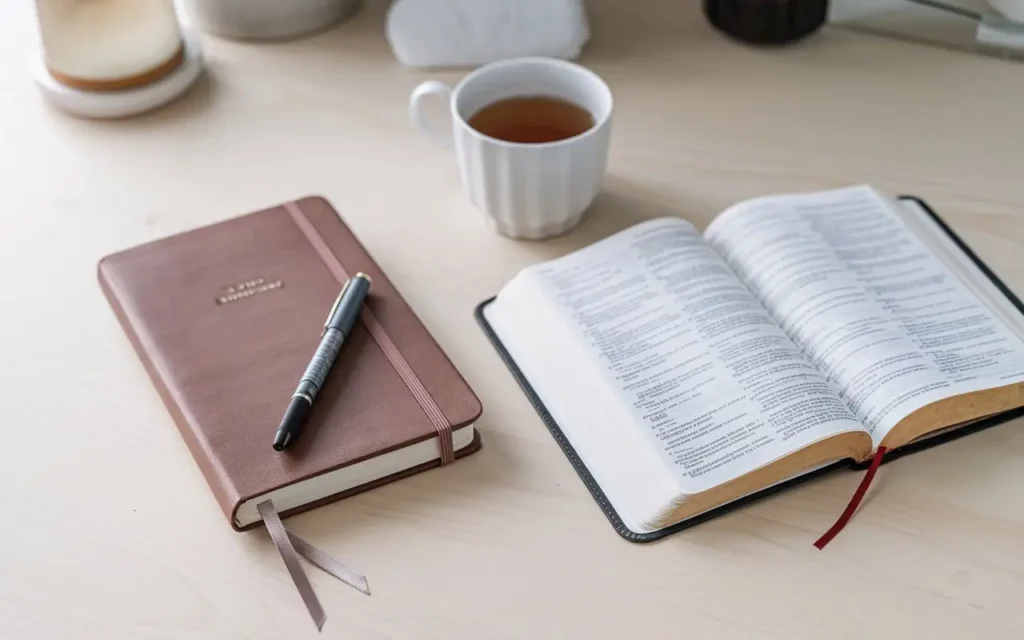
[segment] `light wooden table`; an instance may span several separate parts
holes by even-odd
[[[236,534],[228,528],[95,283],[95,261],[109,252],[309,193],[327,195],[368,246],[482,397],[484,450],[463,461],[294,518],[289,523],[302,535],[367,573],[375,594],[367,598],[314,570],[309,572],[329,614],[323,638],[869,638],[880,637],[1021,638],[1024,630],[1024,424],[1017,421],[888,466],[855,521],[822,553],[811,544],[843,507],[861,476],[841,472],[653,545],[629,545],[613,531],[473,321],[472,308],[527,264],[574,249],[645,217],[671,213],[704,224],[723,207],[745,196],[862,183],[926,197],[1012,287],[1024,293],[1024,186],[1020,172],[1024,135],[1024,66],[828,30],[800,47],[765,52],[735,45],[708,30],[694,3],[591,1],[594,39],[583,60],[607,79],[616,95],[618,114],[606,190],[583,227],[553,242],[519,243],[492,235],[462,195],[453,157],[414,132],[406,119],[406,95],[423,78],[459,79],[461,73],[422,74],[396,65],[382,37],[384,2],[376,1],[344,27],[305,40],[267,46],[208,40],[209,76],[189,97],[154,115],[117,123],[82,122],[45,107],[30,78],[32,3],[0,2],[0,563],[0,636],[11,639],[308,638],[318,637],[265,533]]]

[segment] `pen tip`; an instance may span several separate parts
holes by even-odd
[[[275,435],[272,446],[275,451],[283,451],[287,445],[290,438],[290,433],[278,430]]]

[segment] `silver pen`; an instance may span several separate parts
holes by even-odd
[[[273,448],[281,452],[297,439],[312,410],[313,404],[344,343],[351,333],[359,317],[372,283],[370,277],[360,272],[346,282],[336,299],[325,323],[320,342],[300,381],[282,418],[280,425],[274,435]]]

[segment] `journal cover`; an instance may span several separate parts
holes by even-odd
[[[860,469],[868,467],[869,462],[859,464],[851,460],[838,462],[765,489],[657,531],[646,533],[635,532],[627,527],[542,401],[490,325],[485,314],[487,308],[495,299],[491,298],[480,303],[475,310],[475,317],[486,335],[583,482],[617,533],[627,540],[638,543],[655,541],[709,520],[841,468]],[[900,457],[938,445],[1005,422],[1024,415],[1024,407],[990,417],[971,425],[911,444],[886,453],[883,465]],[[1024,305],[1012,292],[924,201],[914,196],[900,196],[899,200],[908,200],[918,203],[960,249],[965,253],[1020,312],[1024,315]]]
[[[444,434],[475,422],[482,410],[478,398],[391,282],[325,198],[309,197],[139,246],[104,258],[97,267],[100,284],[229,522],[237,531],[257,526],[259,522],[240,526],[234,516],[240,504],[269,491],[429,439],[438,441],[438,459],[280,513],[287,516],[465,455],[479,448],[479,435],[460,451],[446,450]],[[323,324],[347,274],[368,273],[374,282],[362,316],[321,390],[301,438],[284,453],[271,449],[272,436],[299,380],[319,342]]]

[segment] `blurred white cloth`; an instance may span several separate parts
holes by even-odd
[[[575,59],[589,39],[590,31],[583,0],[395,0],[388,13],[387,38],[397,59],[405,65],[422,68],[473,67],[503,59],[527,56],[538,56]]]

